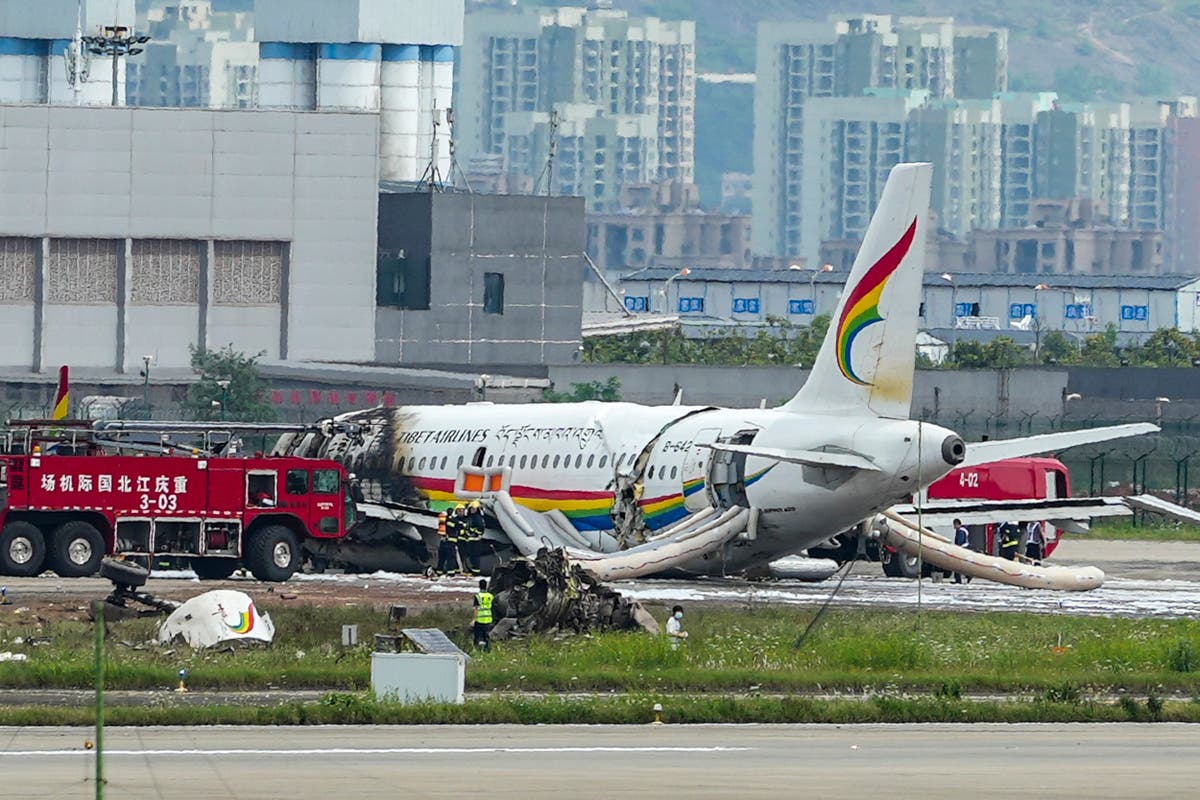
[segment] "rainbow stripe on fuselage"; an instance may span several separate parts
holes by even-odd
[[[509,488],[510,495],[517,504],[534,511],[545,512],[556,509],[563,513],[577,530],[606,531],[613,529],[612,515],[614,499],[612,492],[573,490],[552,490],[513,483]],[[704,488],[704,478],[699,478],[683,483],[682,492],[642,498],[638,503],[648,528],[657,530],[674,523],[686,516],[685,498]],[[443,511],[463,501],[454,495],[454,480],[430,477],[409,477],[411,482],[425,498],[431,510]],[[749,486],[758,481],[772,469],[773,464],[746,477],[745,485]]]

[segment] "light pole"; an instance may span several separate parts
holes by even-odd
[[[668,313],[668,296],[670,284],[678,278],[687,276],[691,272],[690,268],[685,267],[669,277],[663,282],[663,287],[660,291],[662,298],[662,309],[661,313],[665,314]]]
[[[103,26],[101,34],[82,37],[82,41],[92,55],[112,57],[112,106],[117,107],[120,103],[119,87],[120,89],[119,70],[120,57],[139,55],[145,49],[139,46],[149,42],[151,37],[144,35],[136,35],[132,29],[121,25]]]
[[[144,367],[141,373],[144,379],[143,392],[143,403],[147,419],[150,418],[149,381],[150,369],[150,365],[153,359],[153,355],[144,355],[142,358]]]
[[[228,392],[231,382],[230,380],[224,379],[217,381],[217,386],[221,389],[220,412],[220,417],[221,421],[225,421],[226,417],[226,411]]]

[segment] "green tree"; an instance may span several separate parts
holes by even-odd
[[[1077,363],[1079,359],[1079,347],[1076,341],[1068,336],[1061,330],[1051,330],[1042,337],[1040,345],[1040,358],[1042,363],[1049,364],[1054,363],[1063,365]]]
[[[606,382],[594,381],[583,383],[573,383],[571,392],[558,392],[551,390],[544,390],[542,398],[543,402],[561,403],[570,402],[581,402],[595,400],[610,402],[618,401],[621,399],[619,379],[614,376],[609,378]]]
[[[967,369],[984,368],[990,366],[987,362],[987,355],[985,347],[981,342],[970,340],[960,340],[953,343],[947,362],[948,367],[956,369]]]
[[[1116,353],[1117,327],[1110,322],[1103,332],[1090,334],[1086,336],[1080,349],[1079,364],[1085,366],[1108,367],[1115,367],[1119,365],[1119,358]]]
[[[984,349],[987,366],[994,368],[1009,368],[1017,366],[1028,361],[1028,352],[1008,336],[999,336],[987,344]]]
[[[1160,328],[1150,335],[1140,346],[1130,351],[1130,362],[1139,366],[1174,367],[1191,365],[1192,359],[1196,357],[1196,341],[1174,328]]]
[[[274,409],[264,400],[264,389],[258,370],[258,361],[266,352],[248,356],[228,345],[218,350],[204,350],[190,346],[191,367],[200,377],[191,386],[182,407],[195,419],[265,422],[275,419]]]

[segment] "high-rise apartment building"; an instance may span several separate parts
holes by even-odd
[[[495,155],[506,156],[505,170],[515,173],[541,175],[550,161],[551,141],[555,141],[554,192],[578,185],[594,211],[611,209],[619,203],[620,187],[626,183],[694,182],[695,38],[694,22],[629,17],[625,12],[608,9],[559,8],[509,11],[484,10],[467,15],[455,111],[457,155],[465,163]],[[578,161],[585,152],[592,152],[590,163]]]
[[[834,153],[830,141],[810,135],[808,110],[820,98],[845,98],[842,102],[820,105],[827,124],[832,109],[847,109],[847,124],[864,122],[853,118],[855,108],[881,105],[879,113],[886,117],[895,111],[896,93],[924,92],[930,102],[955,98],[955,55],[961,51],[972,67],[966,71],[969,90],[985,97],[985,87],[1003,86],[1007,78],[987,72],[987,63],[1002,73],[1007,62],[1007,38],[1001,33],[990,37],[984,29],[972,28],[960,39],[951,20],[943,18],[913,18],[865,15],[814,23],[761,23],[758,32],[755,134],[754,245],[758,254],[816,260],[822,238],[841,238],[856,227],[854,220],[813,219],[815,205],[803,199],[814,181],[804,165],[816,168]],[[907,127],[902,120],[889,123]],[[915,102],[913,94],[904,103]]]
[[[256,81],[258,61],[258,45],[252,41],[254,33],[252,15],[246,12],[214,12],[210,0],[161,0],[148,7],[139,18],[139,27],[153,37],[142,56],[129,62],[126,75],[127,104],[137,106],[174,107],[253,108],[256,101]]]
[[[928,103],[914,110],[908,120],[908,159],[931,162],[939,167],[934,170],[931,204],[937,213],[937,230],[942,233],[962,240],[974,229],[999,227],[1000,215],[1001,157],[1001,116],[999,100],[945,100]]]

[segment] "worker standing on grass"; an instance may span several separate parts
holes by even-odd
[[[672,608],[672,616],[668,619],[666,627],[666,634],[671,640],[671,644],[673,648],[678,647],[680,642],[687,639],[688,633],[682,628],[683,610],[681,606],[677,605]]]
[[[493,621],[493,610],[494,596],[487,589],[487,580],[482,578],[479,582],[479,591],[474,597],[474,642],[476,649],[481,647],[486,651],[490,650],[490,640],[489,636]]]

